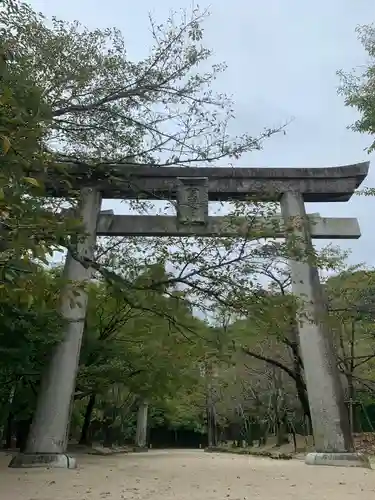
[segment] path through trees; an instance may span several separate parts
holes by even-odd
[[[300,499],[311,500],[317,498],[336,500],[356,499],[363,500],[373,497],[375,490],[375,475],[370,471],[362,469],[350,469],[330,467],[308,467],[302,461],[294,460],[287,461],[263,459],[230,454],[210,454],[199,450],[193,451],[173,450],[105,457],[87,456],[79,458],[80,468],[75,472],[59,469],[41,469],[30,472],[7,468],[9,457],[5,460],[0,456],[0,473],[1,497],[10,500],[46,500],[52,498],[56,500],[99,500],[106,499],[169,500],[177,498],[181,500],[243,500],[259,498],[263,500],[287,500]]]

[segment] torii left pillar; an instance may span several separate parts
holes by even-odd
[[[92,278],[92,269],[83,265],[68,252],[63,273],[67,283],[61,292],[60,307],[61,314],[66,323],[63,338],[54,351],[50,364],[42,380],[37,406],[27,442],[25,452],[14,457],[10,463],[9,467],[43,467],[48,466],[66,468],[76,468],[76,460],[66,454],[71,413],[86,313],[87,307],[87,294],[84,287]],[[96,236],[96,229],[101,203],[101,194],[92,188],[83,188],[81,192],[79,213],[84,225],[85,233],[77,242],[76,249],[78,257],[92,259],[94,255]]]

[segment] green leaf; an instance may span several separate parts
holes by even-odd
[[[23,180],[28,183],[36,187],[41,187],[37,179],[36,179],[32,177],[23,177]]]
[[[2,138],[3,146],[3,153],[6,155],[11,147],[11,143],[8,137],[3,135],[1,136],[0,137]]]

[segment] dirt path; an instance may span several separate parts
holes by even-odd
[[[149,500],[245,500],[257,498],[264,500],[310,500],[318,498],[322,500],[367,500],[375,497],[375,471],[308,466],[298,461],[277,461],[226,454],[211,454],[200,451],[151,451],[147,453],[106,457],[88,456],[81,456],[79,470],[14,470],[6,467],[10,457],[0,457],[0,500],[7,500]]]

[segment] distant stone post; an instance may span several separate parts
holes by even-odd
[[[139,402],[137,417],[137,426],[136,431],[135,444],[137,448],[146,448],[147,444],[147,438],[148,416],[148,406],[149,406],[147,401],[142,398]]]
[[[29,434],[25,452],[14,457],[9,466],[14,467],[46,466],[50,464],[56,467],[75,468],[75,460],[66,454],[69,426],[84,327],[87,305],[87,294],[83,287],[78,289],[76,284],[84,285],[90,280],[92,273],[91,269],[82,265],[68,253],[65,264],[64,275],[67,283],[61,293],[60,306],[60,312],[66,324],[62,341],[57,345],[47,370],[42,380],[37,407]],[[80,213],[86,232],[85,236],[79,239],[76,246],[77,256],[84,258],[92,259],[94,255],[97,219],[100,211],[101,196],[94,188],[83,188],[81,192]]]
[[[306,463],[317,463],[325,460],[335,466],[332,456],[328,461],[328,454],[348,454],[348,459],[354,460],[355,465],[360,465],[360,461],[353,455],[353,444],[349,425],[348,414],[344,400],[344,394],[340,379],[331,333],[327,325],[327,308],[319,278],[318,269],[311,261],[313,249],[309,226],[302,195],[295,192],[288,192],[281,196],[281,208],[287,228],[291,254],[290,266],[293,292],[303,304],[298,314],[299,337],[315,441],[316,453],[310,455],[310,459]]]

